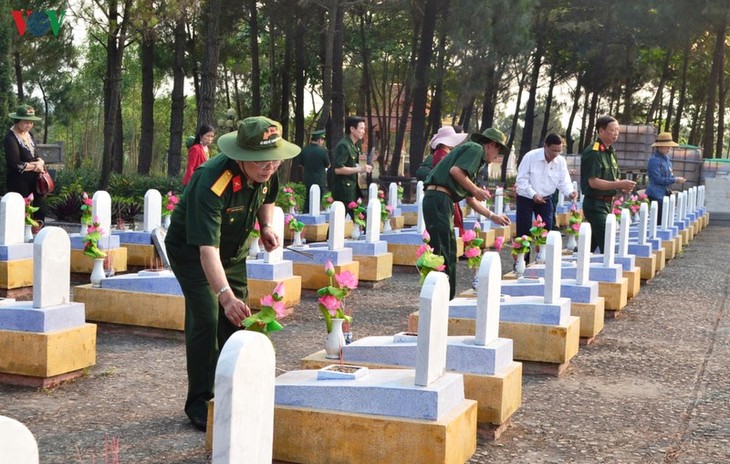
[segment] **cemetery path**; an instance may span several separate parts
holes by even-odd
[[[619,318],[607,320],[605,328],[592,345],[582,347],[562,377],[524,376],[522,406],[513,416],[510,426],[496,443],[479,439],[477,451],[469,462],[560,463],[631,463],[730,462],[730,328],[728,295],[730,288],[730,229],[710,225],[632,299]],[[42,463],[104,463],[105,437],[119,439],[119,463],[210,463],[204,447],[204,435],[191,428],[182,410],[186,388],[184,345],[181,333],[136,330],[101,324],[97,336],[97,362],[83,377],[48,391],[0,385],[0,413],[25,422],[38,440]],[[354,310],[354,337],[395,333],[407,327],[407,315],[417,308],[419,288],[415,268],[397,268],[393,278],[374,289],[358,288],[346,304]],[[303,301],[292,316],[284,320],[284,330],[273,335],[279,371],[296,369],[301,358],[324,347],[325,330],[314,292],[304,292]],[[472,279],[464,261],[459,262],[459,290],[465,290]],[[506,251],[502,253],[503,269],[511,268],[511,258]]]

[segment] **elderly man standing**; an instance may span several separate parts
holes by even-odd
[[[531,227],[533,215],[540,215],[546,225],[546,230],[552,230],[552,222],[554,206],[552,200],[552,195],[557,189],[572,200],[577,197],[577,193],[573,188],[572,183],[565,159],[561,155],[563,148],[563,142],[560,136],[556,134],[550,134],[546,137],[544,147],[533,150],[526,153],[519,164],[516,182],[517,191],[516,206],[516,231],[518,236],[528,235]]]
[[[601,116],[596,123],[598,138],[592,145],[588,145],[581,157],[581,189],[585,196],[582,207],[584,216],[591,226],[592,231],[591,252],[597,248],[604,253],[605,225],[606,217],[611,213],[614,196],[620,191],[627,193],[631,192],[635,186],[635,182],[630,180],[621,180],[619,166],[612,144],[616,142],[620,133],[618,121],[610,116]]]
[[[261,116],[245,118],[237,130],[219,137],[218,145],[222,153],[195,170],[179,204],[174,211],[165,242],[172,269],[181,287],[185,301],[185,336],[188,382],[188,390],[185,411],[194,427],[204,432],[207,422],[207,402],[212,399],[216,365],[221,347],[252,312],[246,303],[247,293],[246,259],[255,220],[260,222],[260,238],[266,250],[270,251],[280,246],[281,240],[272,227],[274,207],[279,184],[277,170],[283,161],[299,154],[301,148],[282,139],[281,126],[278,122]]]

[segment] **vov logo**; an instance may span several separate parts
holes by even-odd
[[[60,11],[47,10],[43,11],[23,10],[12,10],[11,12],[17,29],[20,36],[24,36],[27,30],[32,35],[36,37],[46,35],[50,29],[54,36],[58,36],[60,28],[66,13],[66,10]]]

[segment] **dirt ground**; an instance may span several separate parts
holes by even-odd
[[[511,424],[499,440],[492,442],[481,439],[470,463],[505,462],[534,463],[646,463],[713,463],[730,462],[730,322],[728,318],[728,297],[730,270],[730,228],[709,226],[660,274],[644,285],[619,318],[607,320],[605,328],[592,345],[582,347],[562,377],[524,376],[522,406],[513,416]],[[120,463],[210,463],[210,458],[204,447],[204,435],[192,428],[182,410],[186,388],[183,334],[98,324],[97,363],[80,378],[50,390],[0,385],[0,414],[18,419],[28,426],[38,441],[42,463],[104,463],[105,439],[118,438]],[[348,303],[354,310],[354,338],[395,333],[406,328],[408,315],[417,308],[419,289],[416,268],[397,268],[392,278],[376,288],[355,290]],[[298,368],[300,358],[324,348],[325,328],[317,307],[315,292],[305,292],[293,315],[284,320],[284,330],[273,334],[279,372]],[[470,285],[471,276],[463,260],[459,265],[459,291]],[[508,253],[502,252],[503,267],[511,265]]]

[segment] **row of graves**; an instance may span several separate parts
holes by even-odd
[[[696,187],[664,199],[662,225],[657,226],[657,204],[643,205],[633,219],[628,209],[607,217],[604,255],[590,253],[591,225],[580,223],[577,244],[564,251],[560,232],[548,233],[542,262],[528,265],[523,273],[503,272],[499,253],[486,251],[478,269],[474,289],[450,301],[448,278],[441,272],[429,272],[422,287],[417,310],[409,316],[409,331],[338,343],[335,356],[322,349],[301,359],[301,370],[275,376],[275,352],[265,335],[249,331],[237,332],[223,348],[216,374],[216,398],[210,405],[207,445],[212,448],[214,462],[422,462],[465,463],[476,450],[477,434],[497,439],[522,403],[522,374],[561,375],[582,344],[592,342],[601,332],[605,318],[622,312],[631,297],[708,224],[703,187]],[[2,285],[8,285],[16,260],[30,260],[32,301],[0,300],[0,382],[47,387],[79,375],[96,360],[96,327],[93,321],[178,330],[183,330],[184,304],[179,284],[169,270],[159,269],[103,277],[97,282],[74,287],[74,302],[69,291],[76,236],[56,227],[44,227],[31,243],[24,242],[22,197],[7,194],[0,203],[0,264],[4,270]],[[413,265],[424,228],[419,185],[413,227],[395,228],[409,206],[391,202],[390,231],[381,231],[376,219],[382,219],[377,189],[371,186],[367,210],[370,221],[361,239],[346,240],[345,205],[335,201],[327,213],[319,213],[319,191],[313,191],[309,217],[298,215],[305,228],[286,228],[283,210],[275,208],[274,226],[281,237],[288,230],[293,244],[270,252],[252,250],[247,266],[252,303],[282,284],[288,309],[300,303],[301,289],[316,289],[326,285],[320,269],[329,261],[337,272],[363,276],[363,267],[383,267],[372,274],[375,280],[395,264]],[[165,255],[158,222],[145,216],[145,230],[133,238],[120,234],[102,234],[107,250],[134,243],[140,256]],[[33,438],[21,423],[0,416],[0,450],[21,448],[33,454]],[[497,228],[478,217],[469,217],[469,224],[480,223],[485,245],[510,235],[509,227]],[[105,191],[94,194],[94,215],[108,232],[111,202]],[[159,217],[154,205],[160,205],[159,192],[148,192],[151,212]],[[326,241],[316,241],[321,222],[326,215]],[[295,232],[302,232],[309,244],[296,240]],[[389,198],[398,198],[392,185]],[[329,447],[333,439],[341,445]]]

